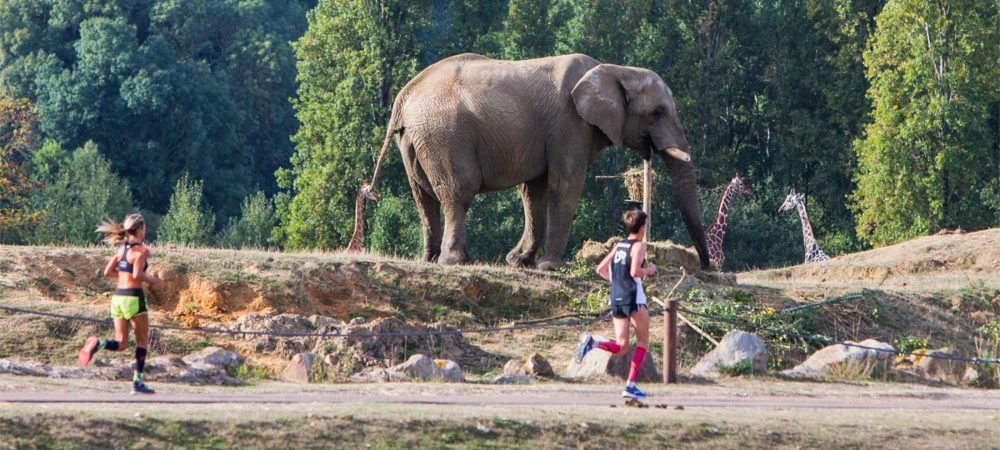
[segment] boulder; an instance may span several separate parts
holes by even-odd
[[[966,367],[962,380],[964,384],[972,385],[976,384],[979,380],[979,374],[977,370],[971,367]]]
[[[826,374],[835,365],[856,364],[860,367],[874,367],[887,364],[892,352],[881,351],[841,344],[834,344],[819,350],[811,355],[802,363],[793,368],[781,372],[782,375],[796,378],[818,376]],[[867,347],[884,349],[891,351],[895,349],[891,345],[872,339],[868,339],[856,344]]]
[[[512,376],[533,375],[548,378],[554,378],[555,374],[550,364],[545,357],[538,353],[534,353],[526,358],[511,360],[504,366],[504,375]]]
[[[411,379],[427,381],[433,379],[438,368],[433,359],[422,354],[414,354],[405,362],[387,369],[390,371],[404,374]]]
[[[631,361],[636,347],[631,345],[628,351],[624,356],[616,356],[609,352],[596,348],[588,353],[580,364],[571,361],[564,375],[569,378],[599,377],[610,376],[624,380],[628,377]],[[652,354],[647,352],[636,381],[642,382],[657,381],[662,379],[653,362]],[[607,340],[600,337],[594,336],[598,340]]]
[[[435,379],[445,382],[464,382],[466,381],[463,373],[460,367],[456,362],[448,360],[434,360],[434,361],[438,368]]]
[[[955,382],[961,381],[965,374],[966,364],[962,361],[941,358],[941,356],[954,357],[960,357],[960,353],[956,350],[949,347],[945,347],[937,350],[921,349],[912,351],[917,355],[901,355],[896,360],[896,364],[893,371],[899,374],[916,378],[940,381]]]
[[[221,370],[234,370],[245,364],[245,359],[241,356],[237,354],[218,347],[207,347],[201,351],[185,356],[182,360],[189,365],[198,367],[205,366],[212,366]]]
[[[284,371],[279,375],[278,380],[285,381],[303,383],[308,383],[311,369],[316,356],[313,352],[296,354],[292,359]]]
[[[721,375],[719,370],[721,366],[733,366],[747,359],[751,361],[752,372],[759,373],[766,372],[766,367],[768,352],[763,342],[757,335],[737,330],[727,333],[717,347],[704,356],[691,371],[692,375],[709,378],[717,377]]]
[[[465,378],[460,366],[452,360],[435,360],[425,355],[419,354],[414,354],[405,362],[385,370],[400,374],[411,380],[454,382],[465,382]]]

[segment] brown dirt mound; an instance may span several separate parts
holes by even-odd
[[[1000,288],[1000,229],[992,229],[971,233],[928,236],[898,244],[868,251],[840,256],[831,260],[779,269],[748,272],[739,275],[740,282],[766,285],[807,284],[834,286],[900,288],[936,291],[974,286],[981,284],[988,287]]]

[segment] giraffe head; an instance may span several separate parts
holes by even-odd
[[[802,203],[804,198],[804,194],[798,194],[792,189],[781,206],[778,211],[778,213],[797,208],[798,205]]]
[[[359,191],[359,196],[368,199],[376,201],[381,201],[371,188],[367,182],[363,182],[362,188],[360,192]]]
[[[745,179],[740,177],[738,174],[730,181],[730,186],[733,193],[737,193],[749,195],[755,195],[747,183],[746,185]]]

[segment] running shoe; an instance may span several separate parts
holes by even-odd
[[[594,348],[595,342],[590,333],[583,333],[580,338],[580,343],[573,349],[574,360],[577,364],[581,363],[588,352]]]
[[[99,340],[94,336],[90,336],[86,341],[84,346],[79,352],[78,358],[80,366],[85,366],[89,363],[93,356],[99,348]]]
[[[131,395],[144,394],[155,394],[155,391],[151,389],[147,386],[141,381],[134,381],[132,386]]]
[[[629,398],[633,398],[637,399],[646,398],[646,395],[640,391],[637,387],[626,387],[622,393],[622,397]]]

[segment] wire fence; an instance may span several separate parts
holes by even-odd
[[[561,326],[567,326],[609,320],[611,316],[586,318],[555,322],[474,329],[446,330],[392,333],[287,333],[263,331],[248,331],[206,328],[193,328],[163,325],[150,325],[151,328],[180,331],[242,335],[288,337],[315,337],[332,338],[339,337],[352,338],[450,335],[501,332]],[[816,336],[805,335],[732,320],[703,313],[684,308],[677,308],[680,312],[716,321],[747,328],[781,334],[802,339],[806,339],[831,345],[841,345],[901,355],[909,355],[928,358],[927,354],[867,346],[848,341],[838,341]],[[0,305],[0,309],[12,312],[107,324],[113,324],[112,320],[68,315],[38,311]],[[1000,359],[968,358],[946,355],[934,355],[933,358],[967,362],[976,364],[991,363],[1000,363]],[[665,312],[666,308],[649,309],[649,314]]]

